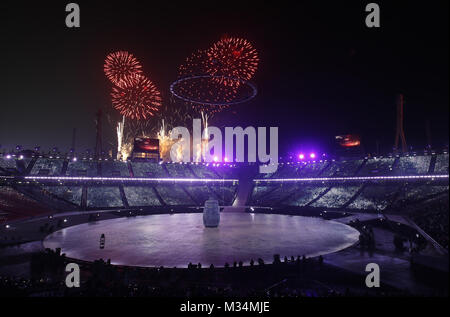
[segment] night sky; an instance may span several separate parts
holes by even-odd
[[[0,151],[21,144],[27,149],[39,145],[45,150],[57,145],[64,152],[70,148],[73,128],[77,128],[76,148],[80,151],[95,147],[95,116],[96,109],[110,107],[111,84],[103,74],[104,57],[115,50],[130,50],[141,62],[145,72],[160,89],[165,101],[170,98],[169,85],[176,78],[178,65],[195,50],[208,47],[225,34],[246,38],[257,48],[261,61],[254,79],[260,94],[250,102],[233,107],[217,117],[212,123],[219,126],[279,126],[280,153],[310,149],[327,152],[332,150],[335,134],[360,133],[366,151],[374,151],[377,140],[384,151],[392,149],[395,133],[395,95],[400,92],[405,94],[405,128],[407,143],[419,151],[426,144],[425,121],[430,120],[433,146],[438,149],[448,145],[449,116],[448,81],[448,1],[375,1],[381,6],[381,29],[370,29],[365,26],[365,5],[372,1],[315,1],[275,2],[277,6],[265,4],[261,1],[246,4],[230,1],[195,2],[191,1],[130,1],[75,1],[81,7],[81,28],[71,30],[65,26],[65,5],[71,1],[35,1],[28,3],[2,1],[0,5],[1,73]],[[104,127],[105,148],[116,148],[106,141],[113,140],[114,130]]]

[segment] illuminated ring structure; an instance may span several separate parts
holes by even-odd
[[[257,88],[252,82],[237,78],[217,75],[195,75],[181,78],[173,82],[170,86],[170,92],[176,97],[186,102],[208,106],[228,106],[243,103],[248,101],[254,98],[257,94]],[[202,78],[216,78],[236,80],[243,84],[248,86],[251,90],[251,93],[245,97],[230,101],[217,102],[213,102],[201,100],[194,99],[180,94],[175,92],[176,86],[181,83],[197,79],[201,79]]]

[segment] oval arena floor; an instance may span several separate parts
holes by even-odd
[[[268,214],[222,213],[219,228],[204,228],[201,212],[190,214],[166,214],[114,219],[76,225],[54,232],[44,240],[44,246],[52,249],[60,247],[68,257],[88,261],[93,261],[100,258],[111,259],[111,263],[118,265],[145,266],[186,267],[189,262],[200,263],[204,266],[213,265],[221,268],[227,261],[230,265],[235,261],[242,261],[244,265],[259,258],[271,263],[275,254],[282,256],[315,256],[335,252],[346,248],[358,241],[359,232],[351,227],[341,223],[316,218]],[[100,249],[100,236],[105,233],[105,247]]]

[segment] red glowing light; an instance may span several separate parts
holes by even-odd
[[[346,135],[335,136],[341,146],[344,147],[355,147],[360,146],[361,143],[360,138],[358,135],[350,134]]]

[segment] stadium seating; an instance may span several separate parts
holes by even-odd
[[[218,198],[219,202],[221,205],[225,205],[227,206],[232,205],[236,197],[238,186],[236,182],[236,184],[232,184],[226,183],[228,184],[220,185],[217,184],[213,185],[209,185],[211,190],[213,190]]]
[[[66,175],[71,176],[77,176],[94,177],[99,176],[98,166],[98,162],[89,160],[82,160],[78,161],[71,161],[68,163],[68,167]]]
[[[337,163],[338,167],[333,177],[348,177],[355,176],[355,175],[364,162],[365,161],[361,159],[359,160],[351,160],[341,161]]]
[[[105,177],[130,177],[130,173],[127,162],[117,161],[103,161],[101,164],[101,168],[102,176]]]
[[[94,208],[123,207],[122,199],[120,193],[119,187],[115,186],[97,186],[93,187],[88,187],[87,194],[87,208]]]
[[[374,158],[368,159],[361,169],[358,173],[357,176],[371,176],[388,175],[392,174],[393,166],[394,166],[395,158],[391,158],[387,157],[389,158]]]
[[[336,208],[341,208],[356,194],[360,188],[361,189],[362,185],[356,186],[349,185],[347,186],[335,186],[333,187],[315,202],[310,205],[313,207]]]
[[[0,210],[4,216],[3,217],[3,221],[8,221],[37,216],[51,212],[51,210],[34,200],[25,195],[13,188],[8,186],[0,186]]]
[[[176,184],[159,184],[155,186],[156,190],[162,198],[165,204],[175,206],[179,205],[186,206],[192,206],[196,204],[183,189],[180,185]]]
[[[207,166],[203,164],[190,164],[189,167],[198,178],[214,179],[221,178],[214,169],[210,168]]]
[[[309,185],[301,184],[296,186],[297,189],[294,194],[289,197],[282,203],[283,205],[296,206],[305,206],[313,201],[313,200],[318,198],[322,194],[326,192],[327,188],[326,186],[320,184],[314,185]]]
[[[251,201],[251,205],[264,206],[273,206],[281,203],[287,198],[298,191],[298,185],[294,183],[290,183],[286,183],[266,184],[256,185],[253,189]]]
[[[295,206],[305,206],[316,198],[328,188],[321,184],[315,185],[310,185],[302,183],[287,182],[285,183],[270,185],[256,185],[253,189],[251,200],[250,199],[252,205],[263,206],[275,206],[280,205],[284,206],[286,205]]]
[[[179,178],[195,178],[195,176],[191,170],[190,170],[186,164],[182,164],[177,163],[173,164],[164,164],[164,166],[168,171],[170,177]]]
[[[365,187],[360,194],[348,207],[349,209],[368,210],[373,210],[380,211],[386,209],[392,202],[400,188],[400,184],[385,183],[381,184],[372,184],[365,186]]]
[[[219,176],[219,178],[230,179],[238,179],[239,177],[239,170],[235,166],[225,165],[214,166],[214,163],[211,167],[211,165],[209,165],[209,168],[214,170]]]
[[[154,163],[138,162],[131,162],[132,172],[133,170],[134,177],[140,177],[161,178],[165,178],[169,177],[168,173],[163,169],[162,165]]]
[[[436,195],[448,193],[449,189],[449,185],[435,184],[433,182],[424,183],[416,184],[412,183],[406,184],[400,190],[396,200],[394,203],[395,207],[400,208],[403,206],[426,199],[430,198]]]
[[[67,186],[58,185],[54,186],[44,186],[43,189],[63,200],[70,202],[79,206],[81,205],[81,199],[82,191],[81,186]]]
[[[448,174],[449,172],[449,154],[440,154],[442,155],[437,155],[434,171],[435,174]]]
[[[304,167],[298,170],[297,173],[299,178],[305,178],[318,177],[321,172],[330,163],[323,161],[320,161],[316,162],[311,162],[307,163]]]
[[[3,172],[3,174],[8,174],[11,172],[15,172],[17,168],[16,161],[14,158],[8,158],[4,156],[0,156],[0,172]]]
[[[431,156],[403,156],[399,158],[398,165],[394,172],[397,175],[414,175],[427,174],[429,170],[431,160]]]
[[[412,216],[413,219],[418,226],[433,238],[443,247],[448,250],[449,242],[449,197],[447,192],[442,198],[431,203],[422,206],[417,210],[416,210]]]
[[[32,175],[47,176],[54,176],[61,175],[63,166],[64,160],[60,159],[40,158],[38,158],[34,164],[30,174]]]
[[[448,184],[438,180],[389,182],[357,180],[350,183],[312,182],[255,182],[247,204],[254,206],[285,206],[376,211],[390,210],[401,211],[407,206],[441,194],[448,190]],[[40,191],[76,206],[84,206],[88,208],[122,208],[127,201],[130,207],[141,206],[199,206],[212,197],[218,199],[221,205],[227,206],[232,204],[238,192],[238,183],[206,183],[200,182],[133,184],[124,184],[124,197],[121,197],[118,184],[87,184],[88,189],[84,204],[82,201],[82,184],[47,183],[43,182],[40,188],[32,193],[31,198],[37,199]],[[236,179],[243,175],[243,170],[228,164],[194,164],[134,162],[125,162],[110,160],[97,161],[92,159],[85,159],[77,161],[52,158],[38,157],[34,163],[29,175],[44,176],[61,176],[65,165],[67,167],[66,176],[110,177],[149,177],[153,178]],[[448,153],[434,155],[424,155],[370,158],[362,159],[332,160],[309,162],[281,163],[275,173],[253,175],[258,179],[281,179],[327,177],[378,176],[403,175],[427,175],[431,170],[435,174],[448,174]],[[15,159],[1,156],[0,165],[3,171],[17,167]],[[50,203],[51,197],[47,197],[41,200]]]
[[[304,167],[304,165],[299,163],[295,163],[291,164],[280,164],[277,169],[274,173],[260,174],[259,176],[262,178],[270,178],[274,179],[281,178],[294,178],[298,176],[297,172]]]
[[[182,185],[185,189],[195,201],[198,205],[204,205],[205,201],[211,198],[215,199],[219,199],[217,194],[215,193],[213,188],[205,184],[184,184],[186,185]]]
[[[133,207],[140,206],[160,206],[161,204],[152,186],[124,186],[124,191],[129,205]]]

